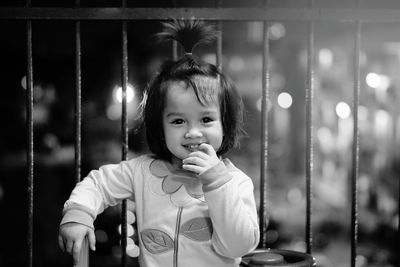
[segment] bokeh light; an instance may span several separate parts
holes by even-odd
[[[269,30],[270,36],[269,34],[269,39],[274,40],[278,40],[282,38],[286,35],[286,30],[284,25],[280,23],[275,23],[270,26]]]
[[[322,151],[327,152],[332,151],[332,150],[334,146],[334,138],[330,129],[331,128],[326,127],[322,127],[318,129],[317,133],[317,137]]]
[[[129,257],[134,257],[134,258],[138,257],[140,253],[140,249],[139,248],[130,237],[129,239],[128,237],[127,242],[126,252]]]
[[[26,90],[27,88],[27,81],[26,76],[27,75],[23,76],[21,80],[21,84],[22,88]]]
[[[351,112],[350,106],[347,103],[343,102],[339,102],[336,106],[336,113],[339,118],[344,119],[348,118],[350,116]]]
[[[256,106],[257,110],[261,112],[262,108],[262,98],[259,98],[256,103]],[[267,100],[267,111],[270,111],[272,107],[271,102],[268,98]]]
[[[130,211],[134,212],[136,208],[136,205],[134,201],[128,199],[127,202],[127,209]]]
[[[377,88],[378,87],[380,82],[380,78],[379,74],[375,73],[368,73],[366,77],[366,81],[367,85],[373,88]]]
[[[391,120],[390,115],[386,110],[380,109],[376,111],[375,116],[375,132],[376,136],[380,138],[384,138],[387,137],[389,127]]]
[[[134,235],[135,231],[132,225],[128,224],[127,225],[127,236],[131,236]],[[119,224],[118,229],[119,234],[121,234],[121,224],[120,226]]]
[[[114,86],[113,94],[114,100],[118,102],[118,103],[122,103],[123,94],[121,86],[116,86],[115,88]],[[130,84],[128,84],[126,90],[126,99],[127,103],[131,103],[135,96],[134,87]]]
[[[283,92],[281,93],[280,93],[277,100],[280,107],[285,108],[283,109],[287,109],[292,105],[293,99],[292,101],[292,97],[289,93]]]
[[[104,243],[108,241],[108,237],[107,233],[103,230],[102,229],[97,229],[95,232],[96,240],[97,241],[95,242]]]
[[[391,84],[391,80],[390,79],[387,75],[379,74],[371,72],[366,75],[366,82],[368,86],[376,89],[383,90],[387,90]]]
[[[324,48],[319,51],[318,56],[319,63],[321,66],[322,67],[327,69],[331,67],[333,63],[333,53],[330,49]]]
[[[136,220],[135,214],[132,212],[128,210],[127,213],[127,223],[129,224],[133,224]]]

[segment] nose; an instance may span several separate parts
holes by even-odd
[[[184,137],[187,138],[198,138],[203,136],[202,132],[201,131],[198,127],[191,127],[189,128],[188,128],[187,132],[186,132]]]

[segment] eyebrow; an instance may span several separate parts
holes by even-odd
[[[199,113],[203,116],[208,115],[214,115],[219,113],[217,111],[213,111],[209,110],[211,111],[206,111]],[[179,116],[184,116],[184,113],[174,112],[170,112],[172,113],[168,113],[166,116],[166,117]]]
[[[169,112],[166,116],[166,117],[177,116],[182,116],[183,114],[184,113],[172,112],[170,114]]]

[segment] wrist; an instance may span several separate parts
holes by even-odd
[[[69,209],[64,212],[64,215],[60,224],[60,226],[63,225],[70,223],[76,223],[80,224],[85,225],[93,229],[94,229],[94,227],[93,223],[94,219],[91,215],[84,211],[79,209]]]
[[[216,189],[220,187],[232,179],[232,175],[229,172],[223,161],[220,161],[219,163],[203,172],[203,173],[199,174],[199,177],[203,185],[203,192],[208,192]]]

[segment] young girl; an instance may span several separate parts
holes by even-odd
[[[188,52],[180,60],[166,62],[159,73],[148,87],[144,101],[144,117],[147,139],[152,155],[144,155],[118,164],[102,166],[99,170],[91,171],[87,177],[76,186],[64,207],[59,236],[60,247],[72,255],[77,262],[83,240],[87,234],[91,249],[95,250],[95,241],[93,221],[106,207],[116,205],[124,199],[135,200],[140,253],[139,259],[141,266],[201,267],[208,266],[239,266],[242,256],[250,252],[259,244],[259,232],[252,180],[236,167],[227,159],[222,159],[223,154],[236,145],[241,132],[242,116],[242,102],[235,88],[215,66],[204,62],[192,55],[191,51],[196,44],[209,38],[209,26],[199,21],[191,21],[176,21],[166,24],[166,29],[162,36],[166,39],[177,39]]]

